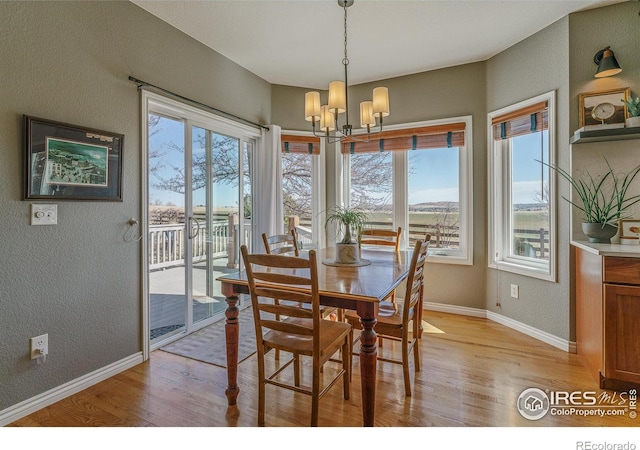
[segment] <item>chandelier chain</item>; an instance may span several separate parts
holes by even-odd
[[[344,55],[343,64],[348,66],[349,62],[347,51],[347,7],[346,5],[343,7],[344,11]]]

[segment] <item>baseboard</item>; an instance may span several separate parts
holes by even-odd
[[[0,411],[0,426],[4,426],[65,398],[83,390],[143,362],[143,356],[141,352],[135,354],[104,367],[64,384],[10,407],[4,410]]]
[[[505,316],[486,310],[461,306],[427,302],[423,306],[425,310],[429,310],[455,314],[485,318],[501,324],[567,352],[572,353],[576,353],[576,342],[566,340]]]

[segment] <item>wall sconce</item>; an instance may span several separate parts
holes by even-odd
[[[610,47],[606,47],[598,52],[594,55],[594,63],[599,66],[594,77],[599,78],[612,76],[617,74],[622,71],[614,55],[613,51],[610,50]]]

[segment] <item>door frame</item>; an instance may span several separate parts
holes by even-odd
[[[240,142],[240,152],[244,152],[244,143],[250,141],[253,145],[254,158],[259,145],[261,135],[260,129],[208,112],[204,110],[145,89],[140,89],[141,95],[141,198],[142,207],[141,222],[142,237],[141,242],[142,290],[142,346],[143,360],[149,359],[151,351],[150,336],[150,306],[148,252],[148,239],[145,238],[148,231],[149,220],[148,215],[148,202],[149,198],[148,185],[148,158],[149,154],[148,125],[148,116],[150,111],[161,112],[167,116],[181,119],[190,125],[185,128],[185,140],[190,139],[192,135],[190,127],[195,125],[218,133],[238,138]],[[201,328],[206,324],[197,327],[188,327],[192,320],[192,310],[189,306],[187,310],[187,329],[189,333]],[[188,277],[185,289],[192,290],[192,280]],[[174,336],[174,341],[186,335],[181,333]],[[185,199],[185,204],[191,200],[190,192]],[[244,220],[242,213],[239,218],[241,228]],[[241,170],[240,179],[240,190],[243,183]],[[190,163],[191,155],[189,154],[185,163]],[[191,174],[184,174],[188,175],[186,182],[191,179]],[[169,343],[172,339],[167,339],[163,344]],[[253,191],[256,183],[251,182]],[[189,294],[188,301],[193,302]]]

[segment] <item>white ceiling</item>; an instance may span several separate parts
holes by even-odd
[[[355,84],[464,64],[488,59],[572,12],[621,2],[626,0],[357,0],[348,10],[348,32],[349,84]],[[323,89],[334,79],[343,79],[344,33],[344,11],[335,0],[130,0],[144,9],[273,84]]]

